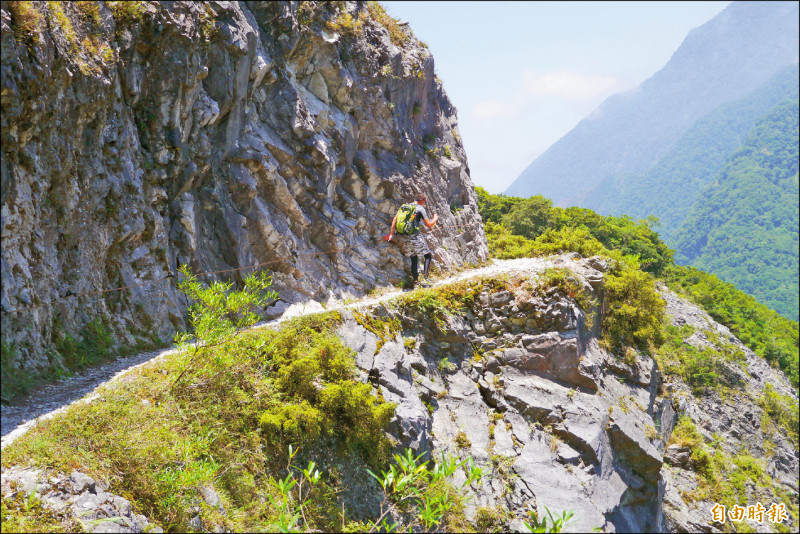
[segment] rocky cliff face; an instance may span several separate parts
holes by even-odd
[[[568,255],[544,260],[518,260],[518,272],[504,279],[466,282],[481,288],[469,310],[447,315],[401,306],[380,306],[365,313],[347,316],[339,335],[358,353],[357,362],[364,374],[397,409],[391,432],[403,445],[439,456],[441,451],[472,459],[489,474],[474,491],[470,517],[481,507],[503,529],[525,530],[522,522],[528,510],[575,511],[569,531],[586,532],[600,526],[604,531],[717,531],[726,527],[711,520],[716,493],[710,493],[697,450],[718,449],[713,455],[751,453],[768,476],[742,486],[739,503],[781,503],[797,507],[798,455],[796,444],[764,423],[764,411],[755,400],[769,383],[796,403],[796,394],[784,376],[742,345],[726,328],[712,321],[705,313],[662,288],[673,325],[691,325],[698,331],[685,342],[719,351],[724,340],[743,352],[744,365],[725,364],[725,373],[736,374],[738,386],[723,396],[711,389],[695,395],[683,379],[663,375],[654,359],[638,353],[624,360],[603,350],[597,336],[601,318],[598,308],[584,311],[565,291],[539,282],[547,269],[566,269],[591,297],[602,303],[605,260]],[[687,416],[699,429],[700,441],[691,448],[676,443],[678,416]],[[735,467],[720,463],[718,477],[734,479]],[[797,525],[796,507],[783,526]],[[394,323],[401,325],[391,336],[383,326]]]
[[[47,367],[61,362],[52,345],[97,320],[129,346],[142,341],[149,332],[163,340],[184,326],[186,303],[170,278],[181,263],[197,272],[224,271],[254,266],[271,271],[282,302],[272,309],[278,313],[287,302],[361,294],[373,287],[396,283],[403,277],[404,260],[397,246],[381,241],[398,206],[417,192],[424,192],[442,227],[435,233],[436,263],[442,270],[484,260],[488,255],[454,109],[435,74],[432,55],[405,25],[387,17],[379,7],[361,2],[168,2],[88,3],[2,2],[2,317],[4,340],[16,347],[22,366]],[[213,276],[239,280],[253,270],[239,270]]]

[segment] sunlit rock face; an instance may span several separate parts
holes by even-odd
[[[101,2],[96,19],[84,16],[72,3],[61,7],[71,26],[55,25],[51,6],[35,3],[42,16],[38,31],[22,34],[6,2],[2,8],[2,303],[3,338],[15,346],[19,364],[38,369],[61,363],[54,345],[67,335],[76,336],[93,320],[103,322],[121,345],[134,345],[155,336],[163,340],[185,326],[187,304],[169,277],[184,263],[198,273],[254,266],[271,271],[282,302],[269,309],[277,314],[286,303],[362,294],[371,288],[400,282],[405,264],[398,246],[381,240],[399,206],[420,191],[427,194],[430,211],[440,215],[440,229],[429,236],[436,253],[434,264],[443,270],[483,261],[488,254],[465,154],[458,133],[456,111],[436,77],[431,52],[401,23],[388,30],[373,19],[366,2],[310,5],[296,2],[148,2],[138,17],[123,18]],[[252,268],[208,278],[241,280]],[[356,23],[354,30],[341,23],[346,12]],[[128,289],[103,293],[98,291],[123,286]]]
[[[598,527],[604,532],[721,532],[711,513],[716,501],[703,474],[701,449],[732,460],[722,461],[717,476],[727,481],[737,469],[735,463],[749,456],[768,477],[744,484],[739,500],[750,503],[797,505],[798,461],[797,444],[771,423],[759,400],[767,384],[796,403],[797,395],[785,375],[745,347],[727,328],[713,321],[705,312],[661,286],[670,325],[694,328],[686,343],[701,350],[741,352],[741,360],[721,362],[721,372],[732,386],[726,390],[710,387],[698,392],[676,375],[665,373],[651,356],[638,351],[616,356],[603,348],[601,331],[606,262],[598,257],[583,259],[574,253],[543,259],[527,259],[523,272],[506,278],[506,288],[479,281],[467,307],[447,314],[426,313],[409,306],[380,305],[354,314],[344,313],[339,335],[355,352],[362,379],[374,385],[385,399],[398,405],[388,430],[401,448],[409,447],[436,460],[444,453],[463,458],[471,457],[486,475],[469,489],[468,518],[474,519],[482,507],[497,519],[499,531],[524,531],[529,512],[575,512],[565,531],[589,532]],[[565,291],[537,285],[543,273],[552,268],[568,268],[592,304],[585,310]],[[694,448],[682,446],[675,429],[683,416],[697,428],[699,442]],[[401,326],[388,335],[381,322]],[[798,525],[793,514],[783,525]]]

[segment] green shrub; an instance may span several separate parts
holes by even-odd
[[[428,467],[429,461],[421,461],[423,453],[415,457],[410,449],[406,449],[405,455],[395,454],[395,462],[379,476],[370,471],[370,475],[376,479],[383,489],[385,497],[381,505],[381,515],[372,522],[372,531],[392,532],[398,527],[409,532],[424,531],[463,531],[466,524],[464,513],[465,488],[475,482],[479,482],[483,475],[482,470],[475,467],[471,459],[460,461],[451,456],[441,455],[441,462],[434,464],[432,469]],[[466,476],[460,487],[453,487],[449,482],[459,468],[463,468]],[[400,519],[400,525],[390,522],[389,517]]]
[[[688,416],[682,415],[679,419],[677,424],[673,430],[669,440],[669,444],[677,444],[683,447],[695,448],[703,443],[703,438],[692,421]]]
[[[665,303],[656,290],[654,281],[650,275],[641,271],[625,261],[618,260],[605,276],[602,329],[605,340],[615,350],[630,344],[644,350],[651,350],[663,344],[662,325],[664,321]]]
[[[771,419],[774,423],[783,429],[796,446],[799,442],[798,437],[800,422],[800,410],[796,400],[788,396],[779,394],[770,384],[766,384],[761,396],[758,398],[757,403]]]
[[[356,18],[346,11],[342,9],[334,20],[328,22],[326,26],[329,31],[341,33],[342,35],[353,38],[358,36],[362,33],[364,23],[366,19],[366,15],[364,12]]]
[[[377,398],[371,392],[371,386],[357,381],[353,352],[325,327],[331,320],[324,321],[306,319],[290,322],[261,352],[261,357],[270,368],[278,398],[274,404],[260,415],[259,423],[266,436],[277,443],[302,442],[314,441],[322,435],[335,437],[353,446],[359,447],[375,458],[386,452],[390,446],[382,431],[394,415],[394,405]]]

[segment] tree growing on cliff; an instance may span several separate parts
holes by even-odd
[[[201,283],[187,266],[183,264],[178,271],[185,277],[177,283],[178,289],[184,293],[191,302],[189,313],[191,332],[180,332],[176,334],[175,341],[179,352],[189,357],[188,364],[176,379],[173,385],[179,382],[197,359],[209,353],[209,349],[226,343],[243,330],[255,324],[261,317],[256,311],[278,296],[276,292],[269,289],[272,284],[272,277],[263,272],[253,273],[246,277],[242,290],[233,290],[233,282],[213,282],[209,285]]]

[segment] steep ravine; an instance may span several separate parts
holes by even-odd
[[[639,353],[626,362],[602,349],[598,341],[599,307],[585,311],[564,291],[539,283],[556,269],[563,269],[601,304],[607,261],[597,257],[582,259],[575,253],[547,258],[499,261],[442,281],[433,291],[457,287],[478,287],[474,304],[459,312],[426,314],[404,304],[419,292],[354,302],[342,309],[338,335],[352,350],[363,382],[372,384],[387,400],[398,404],[388,430],[400,447],[472,457],[487,473],[480,485],[470,489],[474,497],[467,507],[467,517],[474,518],[479,507],[508,513],[502,523],[505,529],[521,530],[527,509],[576,512],[567,531],[672,531],[713,532],[731,526],[711,523],[712,500],[690,497],[702,484],[696,465],[680,447],[667,447],[680,414],[690,417],[708,445],[716,443],[733,455],[745,447],[762,462],[774,485],[747,487],[747,502],[779,502],[776,487],[797,506],[798,458],[796,447],[786,437],[762,427],[763,410],[749,396],[758,395],[767,384],[797,399],[784,375],[768,366],[698,308],[662,288],[672,324],[693,326],[697,331],[687,342],[701,346],[722,342],[713,333],[742,350],[746,364],[729,367],[740,378],[735,392],[722,399],[713,389],[697,395],[677,376],[664,377],[651,357]],[[20,465],[3,469],[4,492],[11,493],[10,480],[41,492],[44,501],[62,509],[84,512],[89,503],[99,503],[86,517],[104,519],[113,510],[128,510],[104,480],[87,480],[83,474],[33,472]],[[373,514],[378,487],[367,478],[359,482],[360,501],[343,501],[366,515]],[[218,505],[215,488],[205,488],[201,497]],[[213,531],[210,519],[198,516],[197,525]],[[127,514],[127,520],[140,528],[145,518]],[[797,518],[791,510],[787,528],[797,527]],[[771,453],[762,453],[769,437]],[[103,512],[102,502],[114,504]]]
[[[186,302],[170,278],[183,263],[197,272],[230,271],[226,276],[239,281],[254,264],[271,271],[282,300],[271,309],[276,315],[293,302],[357,296],[402,280],[404,263],[398,246],[381,241],[398,206],[420,191],[427,194],[431,211],[440,215],[435,264],[443,270],[485,260],[488,254],[454,108],[435,74],[433,57],[408,28],[365,2],[102,2],[74,3],[2,2],[2,321],[4,342],[13,347],[14,366],[38,371],[67,365],[64,346],[86,337],[87,327],[110,333],[119,346],[160,344],[185,327]]]

